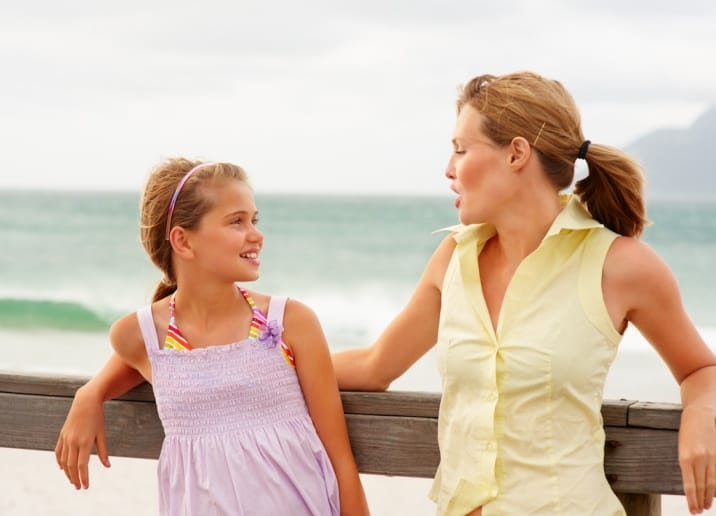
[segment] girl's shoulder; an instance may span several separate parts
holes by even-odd
[[[132,312],[115,321],[110,328],[109,333],[109,338],[112,346],[117,354],[130,364],[135,363],[142,355],[146,353],[143,339],[136,312]]]

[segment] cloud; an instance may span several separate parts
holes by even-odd
[[[691,2],[688,9],[664,2],[533,2],[514,0],[490,5],[462,0],[433,1],[293,2],[141,2],[134,0],[111,5],[87,1],[14,3],[0,7],[0,65],[6,78],[0,86],[0,136],[9,150],[7,160],[23,173],[0,178],[0,187],[73,185],[90,188],[139,188],[147,170],[161,157],[178,154],[215,159],[233,159],[256,173],[256,187],[286,191],[328,191],[431,192],[443,189],[442,170],[449,148],[457,86],[476,74],[531,69],[562,81],[583,109],[585,133],[606,143],[624,145],[654,127],[686,125],[716,99],[716,69],[709,65],[716,43],[712,31],[716,10],[709,2]]]

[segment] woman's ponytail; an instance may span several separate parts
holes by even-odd
[[[576,182],[574,191],[579,197],[594,219],[620,235],[638,237],[642,232],[647,222],[645,215],[645,205],[643,195],[643,177],[639,165],[629,156],[615,148],[597,144],[589,144],[587,149],[580,151],[587,163],[589,172],[586,177]]]

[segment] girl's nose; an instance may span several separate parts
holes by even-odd
[[[263,240],[264,237],[262,232],[255,226],[254,227],[251,236],[254,240],[260,241],[264,241]]]

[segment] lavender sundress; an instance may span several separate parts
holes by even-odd
[[[152,369],[154,395],[165,435],[158,466],[159,494],[159,511],[162,516],[275,515],[338,515],[340,511],[337,482],[333,468],[310,418],[295,370],[282,352],[280,333],[286,298],[272,298],[267,317],[254,307],[254,323],[258,319],[260,337],[246,339],[235,343],[185,351],[160,347],[150,306],[140,309],[137,314]]]

